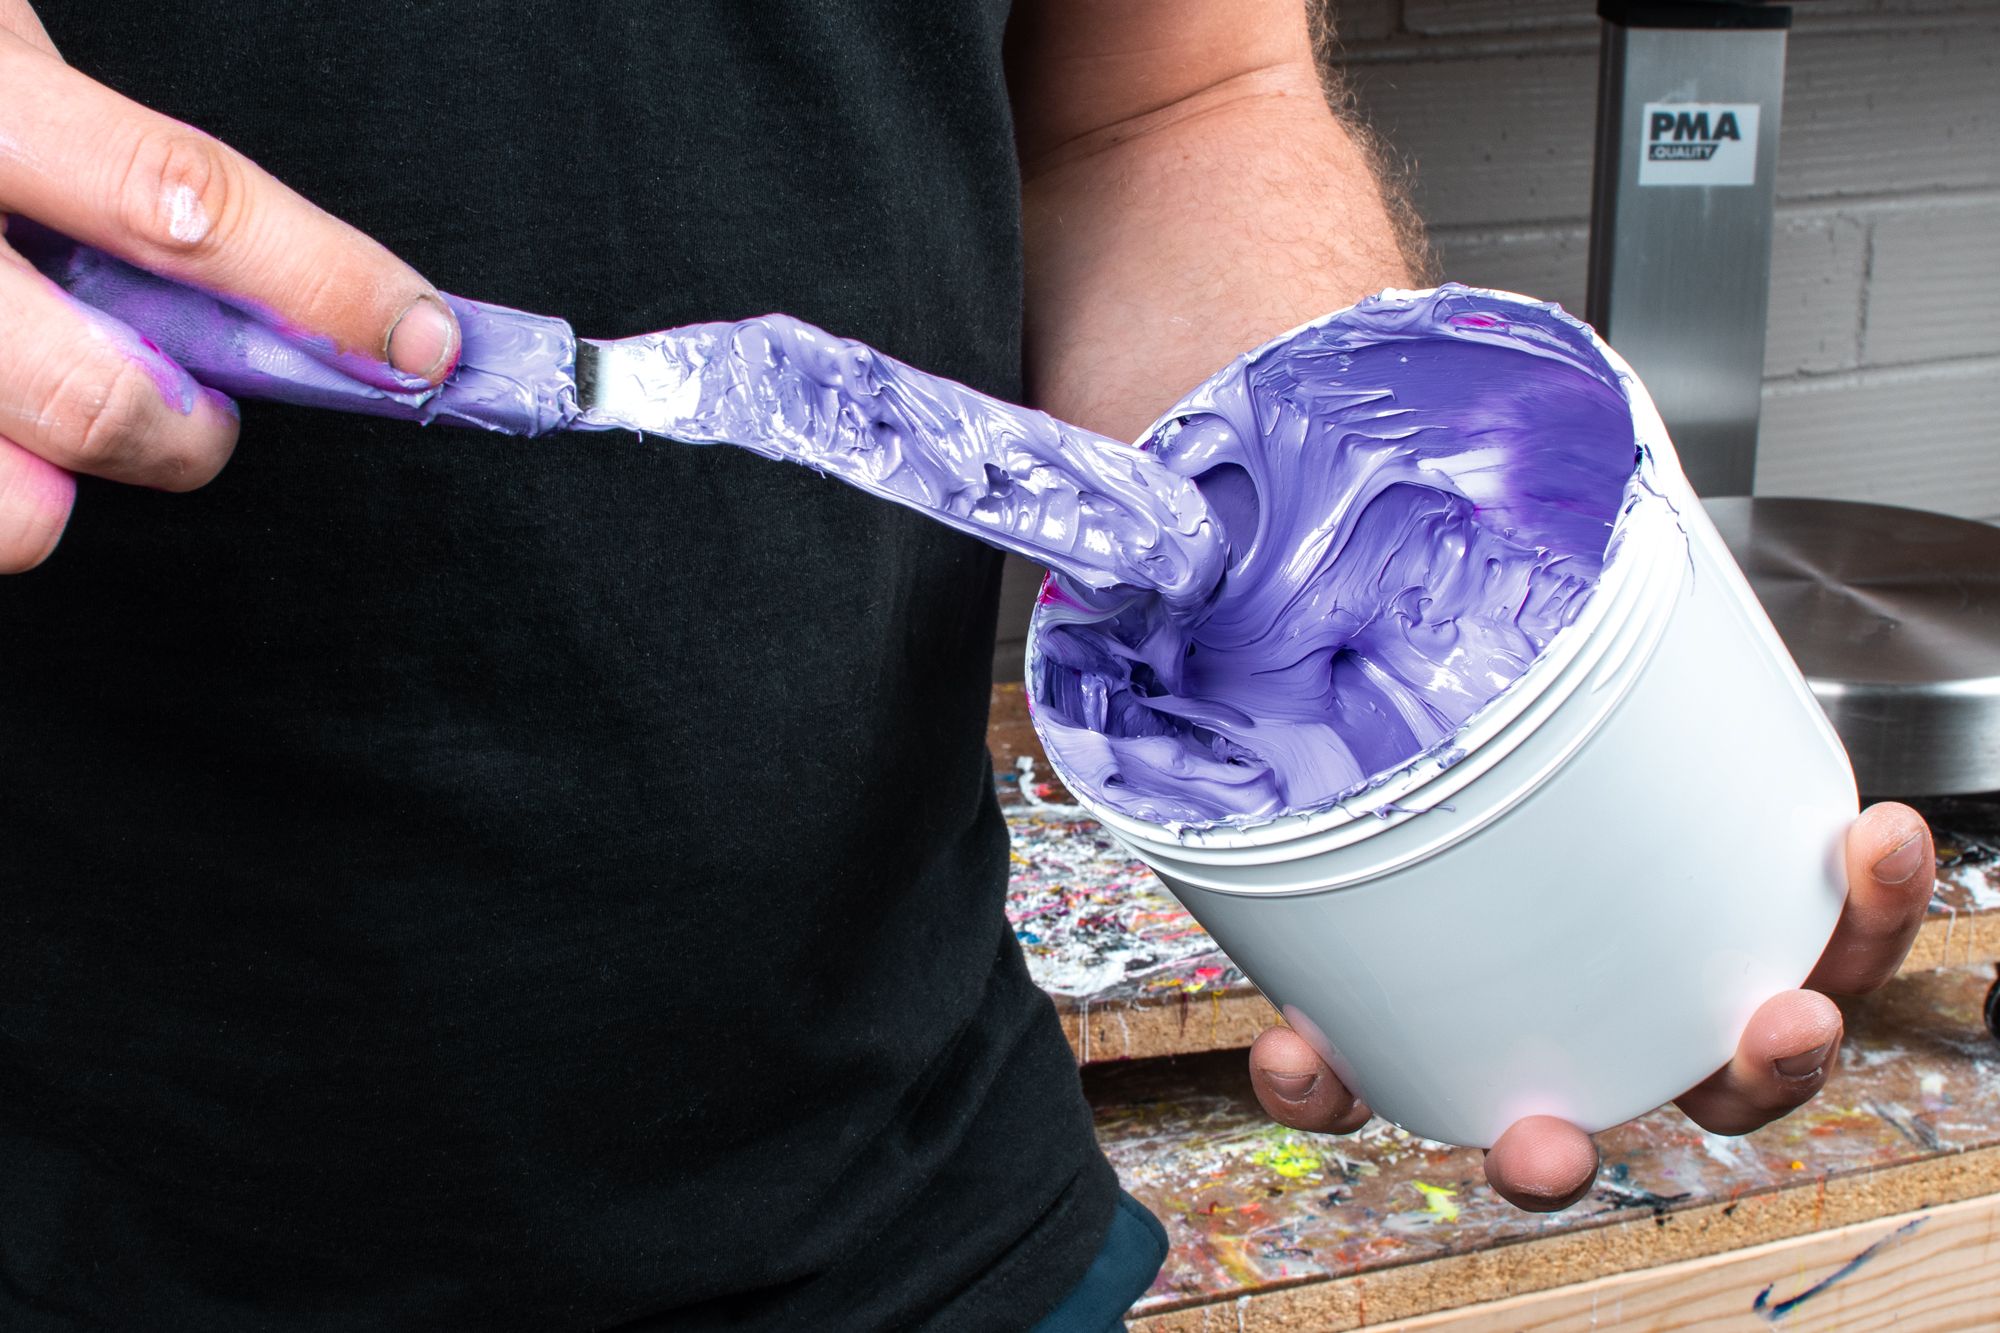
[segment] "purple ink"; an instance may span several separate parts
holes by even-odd
[[[807,466],[1036,560],[1055,571],[1039,602],[1030,684],[1038,723],[1071,787],[1113,810],[1162,823],[1253,821],[1330,805],[1449,743],[1477,710],[1506,690],[1576,615],[1594,590],[1638,458],[1625,392],[1580,325],[1554,308],[1488,300],[1465,288],[1378,298],[1310,325],[1236,361],[1181,402],[1136,449],[988,397],[782,315],[670,330],[612,342],[578,341],[562,321],[450,298],[464,334],[460,368],[438,389],[62,239],[28,234],[30,256],[76,296],[146,334],[203,385],[231,393],[528,435],[559,429],[625,429],[740,447]]]
[[[17,219],[8,236],[18,249],[79,302],[143,333],[165,356],[204,386],[234,396],[531,435],[562,428],[575,418],[574,337],[565,322],[447,296],[463,334],[459,369],[438,388],[378,361],[335,349],[328,340],[290,329],[269,312],[254,311],[128,265],[113,257]]]
[[[772,315],[738,322],[697,325],[593,346],[597,359],[591,403],[577,424],[588,429],[633,428],[690,442],[728,443],[770,457],[804,464],[875,495],[925,512],[949,525],[1062,572],[1069,595],[1084,606],[1116,607],[1142,591],[1155,592],[1173,615],[1189,612],[1212,591],[1221,574],[1225,540],[1195,486],[1142,451],[908,366],[853,340],[839,338],[788,316]]]
[[[1446,750],[1464,723],[1511,684],[1578,613],[1596,585],[1638,458],[1626,394],[1581,327],[1556,309],[1490,301],[1453,286],[1428,296],[1382,296],[1304,328],[1232,363],[1156,424],[1147,445],[1169,469],[1195,480],[1229,534],[1230,564],[1214,597],[1185,615],[1142,597],[1109,609],[1046,596],[1039,607],[1029,686],[1039,728],[1070,787],[1112,810],[1159,823],[1248,822],[1327,807],[1431,752]]]
[[[192,413],[203,389],[186,369],[167,356],[151,339],[86,303],[71,297],[68,303],[90,324],[97,334],[112,345],[126,358],[140,367],[154,384],[161,398],[171,409],[184,416]]]
[[[144,332],[203,385],[240,396],[534,436],[560,429],[635,430],[697,443],[726,443],[808,466],[1061,571],[1073,595],[1090,605],[1111,605],[1140,590],[1156,592],[1178,611],[1190,608],[1215,588],[1224,556],[1223,537],[1196,488],[1139,450],[982,394],[783,315],[677,329],[615,341],[580,343],[563,321],[447,296],[463,332],[460,366],[437,388],[283,327],[267,315],[242,309],[39,229],[22,228],[25,253],[76,298]]]

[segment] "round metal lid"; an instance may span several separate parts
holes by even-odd
[[[1763,497],[1719,499],[1703,502],[1850,753],[1863,793],[1906,796],[1972,793],[2000,789],[2000,528],[1925,511],[1846,501]]]

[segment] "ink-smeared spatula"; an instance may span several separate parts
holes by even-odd
[[[808,466],[1060,571],[1080,591],[1152,590],[1185,607],[1204,600],[1222,577],[1225,536],[1194,485],[1144,451],[970,389],[785,316],[694,325],[617,340],[581,340],[559,319],[447,296],[461,326],[462,350],[457,370],[437,388],[279,327],[270,320],[25,224],[10,230],[9,240],[76,299],[131,326],[203,384],[233,396],[533,436],[561,430],[632,430],[694,443],[724,443]]]

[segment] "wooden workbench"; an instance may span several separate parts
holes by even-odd
[[[1266,1120],[1249,1095],[1241,1051],[1276,1015],[1199,927],[1059,786],[1029,728],[1019,687],[996,687],[989,743],[1014,845],[1009,914],[1036,976],[1055,999],[1097,1110],[1099,1138],[1125,1184],[1166,1221],[1174,1245],[1164,1272],[1137,1310],[1137,1330],[1323,1329],[1764,1328],[1779,1322],[1816,1327],[2000,1328],[2000,1265],[1979,1263],[2000,1232],[2000,1049],[1986,1033],[1981,1010],[2000,948],[2000,806],[1942,801],[1926,809],[1939,836],[1940,887],[1904,974],[1879,996],[1848,1005],[1850,1036],[1828,1091],[1804,1111],[1740,1140],[1707,1135],[1667,1108],[1600,1137],[1606,1167],[1592,1196],[1551,1218],[1519,1213],[1484,1188],[1479,1153],[1415,1139],[1379,1122],[1351,1139],[1297,1134]]]
[[[1985,1033],[1977,1011],[1991,977],[1985,968],[1904,975],[1871,1000],[1847,1006],[1850,1036],[1829,1089],[1806,1109],[1743,1139],[1707,1135],[1669,1108],[1599,1136],[1604,1165],[1593,1195],[1567,1212],[1543,1217],[1516,1211],[1485,1188],[1479,1152],[1420,1141],[1378,1122],[1351,1139],[1299,1134],[1270,1123],[1248,1095],[1239,1052],[1101,1067],[1086,1074],[1103,1146],[1127,1187],[1165,1220],[1173,1243],[1167,1267],[1138,1310],[1140,1330],[1340,1330],[1455,1312],[1417,1327],[1540,1329],[1557,1327],[1768,1328],[1770,1308],[1804,1293],[1896,1227],[1960,1201],[1981,1200],[1933,1229],[2000,1252],[2000,1050]],[[2000,1328],[2000,1263],[1949,1282],[1951,1305],[1984,1311],[1985,1322],[1907,1324],[1902,1327]],[[1849,1291],[1813,1294],[1819,1316],[1909,1277],[1888,1260],[1841,1278]],[[1859,1225],[1827,1253],[1782,1252],[1776,1271],[1748,1251]],[[1632,1324],[1613,1317],[1641,1275],[1657,1289],[1651,1310],[1634,1294]],[[1684,1306],[1701,1317],[1673,1323],[1670,1314]],[[1743,1271],[1706,1261],[1734,1255]],[[1928,1254],[1912,1242],[1899,1261]],[[1859,1327],[1814,1320],[1814,1329]],[[1902,1219],[1872,1233],[1866,1224]]]

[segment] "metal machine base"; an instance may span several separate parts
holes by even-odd
[[[1850,753],[1862,792],[1886,796],[1967,794],[2000,790],[2000,528],[1929,512],[1874,504],[1815,499],[1731,497],[1703,502]]]

